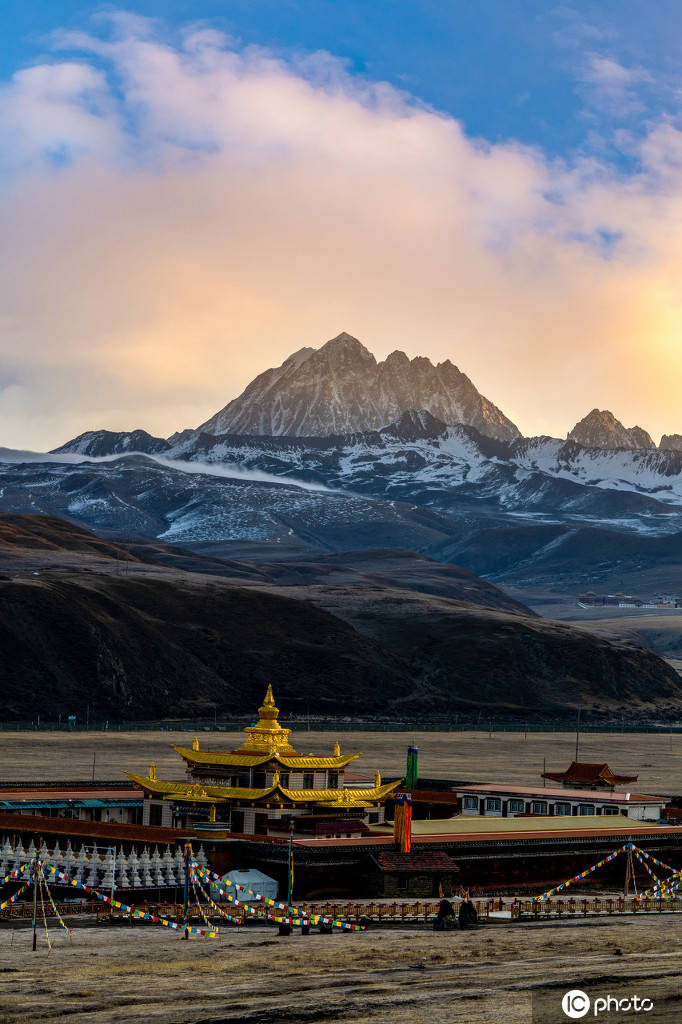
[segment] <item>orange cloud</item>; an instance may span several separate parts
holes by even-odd
[[[669,125],[654,126],[640,149],[641,169],[627,177],[587,160],[568,166],[512,143],[494,146],[467,137],[459,124],[385,85],[358,82],[327,54],[287,64],[260,50],[236,51],[216,33],[189,33],[179,49],[156,40],[147,22],[122,19],[112,40],[67,36],[60,42],[80,55],[22,71],[0,94],[0,130],[13,140],[0,198],[2,220],[0,435],[3,445],[50,447],[89,427],[144,428],[162,435],[201,422],[240,391],[252,376],[304,345],[318,345],[343,329],[358,336],[381,358],[395,348],[457,363],[526,433],[564,434],[590,407],[611,407],[618,417],[655,433],[682,431],[679,397],[682,382],[681,311],[677,288],[682,262],[681,134]]]

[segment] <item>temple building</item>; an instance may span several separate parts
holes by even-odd
[[[191,748],[173,747],[186,763],[188,782],[173,782],[156,779],[155,765],[150,765],[148,778],[126,773],[144,792],[142,824],[182,827],[205,823],[234,833],[264,835],[283,835],[293,820],[296,833],[347,837],[366,831],[369,824],[383,823],[385,801],[403,780],[382,784],[378,771],[372,783],[347,785],[344,777],[347,766],[360,755],[341,753],[337,742],[331,755],[300,754],[289,742],[290,730],[280,725],[271,687],[269,685],[256,724],[245,728],[246,739],[238,749],[230,752],[202,751],[196,738]]]
[[[563,772],[544,772],[542,777],[561,784],[572,789],[607,790],[614,791],[617,787],[621,787],[637,781],[638,776],[630,776],[614,774],[607,763],[588,763],[572,761],[568,769]]]

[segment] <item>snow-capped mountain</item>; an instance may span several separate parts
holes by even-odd
[[[125,454],[131,452],[146,454],[157,454],[170,450],[170,443],[164,439],[154,437],[142,429],[137,429],[130,432],[115,432],[102,429],[83,433],[72,440],[57,451],[89,456],[94,458],[116,454]]]
[[[543,437],[503,442],[483,435],[468,425],[449,426],[425,410],[405,412],[397,421],[381,429],[323,437],[220,435],[187,430],[171,438],[161,456],[169,466],[176,459],[199,466],[230,466],[242,471],[268,473],[272,479],[306,481],[350,495],[367,495],[375,499],[406,502],[442,512],[480,516],[539,518],[556,522],[606,522],[624,529],[663,533],[682,528],[682,451],[585,448],[576,442]],[[90,439],[87,434],[64,446],[61,453],[88,455],[96,442],[99,455],[114,455],[126,450],[124,438],[111,434],[109,451],[100,431]]]
[[[279,436],[322,436],[379,429],[396,420],[407,410],[423,409],[450,425],[460,423],[475,427],[480,433],[497,439],[510,441],[520,436],[519,430],[494,404],[480,394],[469,378],[448,360],[434,366],[428,358],[418,357],[410,360],[402,351],[395,351],[380,363],[365,346],[347,333],[342,333],[318,349],[304,348],[290,356],[280,367],[267,370],[252,381],[242,394],[198,428],[198,433]]]
[[[595,408],[591,412],[575,425],[568,435],[568,440],[573,440],[586,448],[608,449],[648,449],[657,447],[652,438],[644,429],[638,426],[627,428],[608,410],[599,410]]]

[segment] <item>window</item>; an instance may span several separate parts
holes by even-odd
[[[338,788],[338,772],[334,771],[330,771],[329,774],[329,785],[328,783],[330,789],[334,789]]]
[[[603,807],[603,815],[616,815],[620,812],[617,807]]]
[[[513,814],[518,813],[522,813],[524,810],[524,801],[519,799],[510,799],[508,802],[508,812]]]
[[[532,805],[532,813],[535,814],[545,815],[548,811],[548,804],[543,801],[533,801],[531,807]]]
[[[554,814],[560,816],[571,816],[572,812],[571,805],[568,803],[560,802],[555,804],[554,810]]]
[[[266,776],[264,771],[253,772],[253,788],[260,788],[262,789],[266,787]]]
[[[290,782],[290,775],[287,771],[280,774],[280,786],[283,788],[289,788]]]
[[[464,796],[462,799],[462,803],[463,809],[470,810],[478,810],[479,802],[477,797],[471,796]]]
[[[308,772],[303,774],[303,789],[310,789],[314,788],[314,773]]]
[[[501,810],[501,799],[499,798],[491,797],[486,799],[486,806],[487,810],[497,811]]]
[[[161,826],[162,822],[162,805],[155,803],[150,803],[149,814],[149,822],[150,826]]]
[[[582,804],[584,805],[579,805],[579,815],[591,815],[595,814],[595,809],[593,805],[586,805]]]

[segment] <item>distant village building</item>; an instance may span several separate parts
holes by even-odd
[[[668,797],[634,793],[624,788],[637,781],[638,776],[616,775],[606,763],[586,763],[573,761],[564,772],[544,772],[543,778],[561,784],[561,788],[542,786],[529,787],[494,783],[455,786],[462,814],[495,817],[512,817],[529,815],[562,817],[571,816],[622,815],[639,820],[658,821],[662,816],[663,810],[669,801]]]
[[[661,608],[666,609],[677,609],[682,608],[682,596],[673,594],[659,594],[653,597],[643,598],[632,595],[628,595],[621,593],[605,595],[599,595],[594,592],[590,591],[580,595],[577,600],[578,605],[583,608],[594,607],[640,608],[649,609]]]
[[[174,747],[186,763],[189,782],[162,781],[156,778],[155,766],[151,765],[148,778],[126,773],[144,792],[143,824],[182,827],[198,824],[211,825],[233,833],[277,836],[288,832],[292,820],[297,834],[312,833],[316,837],[349,838],[365,832],[368,825],[384,822],[384,802],[403,780],[382,784],[378,771],[373,783],[346,785],[345,769],[359,754],[341,754],[338,742],[331,755],[302,754],[289,743],[290,730],[279,725],[272,689],[268,686],[257,725],[245,727],[246,741],[236,750],[227,752],[201,751],[196,738],[191,749]]]

